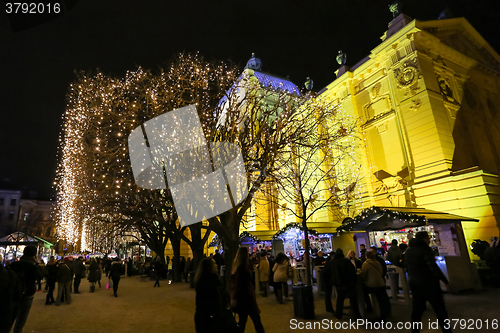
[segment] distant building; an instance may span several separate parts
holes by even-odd
[[[0,237],[4,236],[13,232],[16,228],[16,223],[18,220],[18,216],[21,197],[22,192],[18,190],[6,190],[0,189]]]
[[[29,235],[42,238],[52,243],[56,243],[56,232],[55,223],[52,217],[53,201],[47,201],[28,199],[21,199],[20,206],[18,224],[19,230]]]

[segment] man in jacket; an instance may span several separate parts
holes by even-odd
[[[58,292],[56,300],[55,305],[58,306],[62,304],[63,292],[64,294],[64,298],[67,304],[71,304],[71,297],[70,288],[71,286],[73,273],[69,264],[71,262],[69,258],[65,258],[63,262],[59,266],[57,271],[56,278],[58,285]]]
[[[22,295],[19,301],[15,303],[14,310],[15,322],[14,333],[21,332],[25,324],[28,317],[36,290],[36,283],[43,278],[43,276],[36,260],[37,248],[30,245],[25,247],[24,254],[18,262],[11,264],[9,268],[17,274],[21,281],[23,289]]]
[[[356,269],[349,260],[344,257],[343,250],[339,248],[336,250],[331,268],[332,284],[336,286],[337,297],[335,317],[340,320],[343,314],[343,306],[346,295],[349,299],[352,312],[353,315],[356,319],[361,318],[359,311],[356,292],[356,284],[357,278]]]
[[[391,262],[393,265],[398,266],[402,266],[402,252],[401,250],[398,246],[398,242],[396,239],[392,239],[391,245],[387,253],[387,260]]]
[[[362,264],[366,259],[366,251],[367,251],[365,247],[365,244],[361,244],[360,247],[360,255],[359,257]]]
[[[409,285],[412,293],[412,301],[413,305],[412,310],[411,319],[413,323],[420,322],[428,300],[435,312],[440,326],[443,332],[451,332],[451,329],[445,329],[445,321],[448,317],[439,280],[448,285],[448,280],[435,262],[435,258],[433,250],[429,247],[430,237],[426,231],[416,233],[415,239],[410,242],[409,248],[405,251],[404,262],[408,272]],[[413,333],[418,333],[419,329],[413,324]]]
[[[82,277],[85,277],[85,267],[83,263],[83,257],[80,256],[73,264],[74,278],[74,292],[75,294],[79,294],[79,288],[81,281]]]
[[[385,260],[378,255],[378,251],[377,247],[373,246],[370,249],[370,251],[374,253],[375,257],[375,259],[379,262],[382,267],[383,272],[382,273],[382,277],[385,279],[387,275],[387,266]]]

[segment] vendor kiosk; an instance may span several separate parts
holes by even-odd
[[[355,239],[369,240],[367,247],[374,246],[387,251],[392,240],[396,239],[400,243],[407,244],[414,234],[420,231],[427,231],[431,237],[431,246],[435,253],[437,263],[450,282],[450,286],[454,291],[458,291],[480,287],[479,277],[470,260],[461,223],[462,221],[473,222],[478,222],[478,220],[456,215],[420,208],[394,207],[374,207],[365,210],[359,215],[353,219],[349,220],[337,230],[342,231],[366,231],[366,237],[359,237],[359,233]],[[398,270],[403,287],[406,283],[406,275],[400,267]],[[356,250],[361,243],[355,241]]]
[[[35,246],[37,249],[37,260],[43,260],[46,264],[51,256],[54,255],[54,251],[52,248],[53,244],[41,238],[35,236],[31,236],[26,234],[22,232],[15,232],[4,237],[0,238],[0,253],[2,256],[4,261],[12,261],[23,256],[23,252],[25,247],[29,245]]]

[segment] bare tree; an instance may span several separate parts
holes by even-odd
[[[358,173],[347,172],[340,167],[348,154],[354,153],[348,139],[355,135],[356,123],[341,118],[340,107],[333,103],[325,101],[317,97],[312,97],[304,102],[298,110],[298,115],[303,113],[302,122],[310,122],[315,126],[315,130],[302,137],[300,142],[290,145],[279,157],[277,174],[274,180],[278,187],[276,201],[283,203],[280,207],[300,221],[304,233],[305,247],[304,259],[306,270],[306,280],[308,285],[312,283],[310,252],[309,230],[307,224],[314,216],[321,215],[322,220],[330,220],[342,216],[341,207],[345,203],[346,195],[356,186]],[[315,109],[316,118],[311,119],[307,109]],[[347,174],[352,182],[347,187],[340,189],[346,181]]]

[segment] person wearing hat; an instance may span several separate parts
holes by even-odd
[[[39,268],[36,260],[37,250],[35,246],[30,245],[25,247],[23,255],[18,262],[15,262],[10,265],[10,269],[18,275],[22,284],[22,295],[19,301],[15,303],[14,310],[15,322],[14,333],[21,332],[27,320],[32,304],[35,292],[36,292],[36,282],[43,278],[42,272]]]

